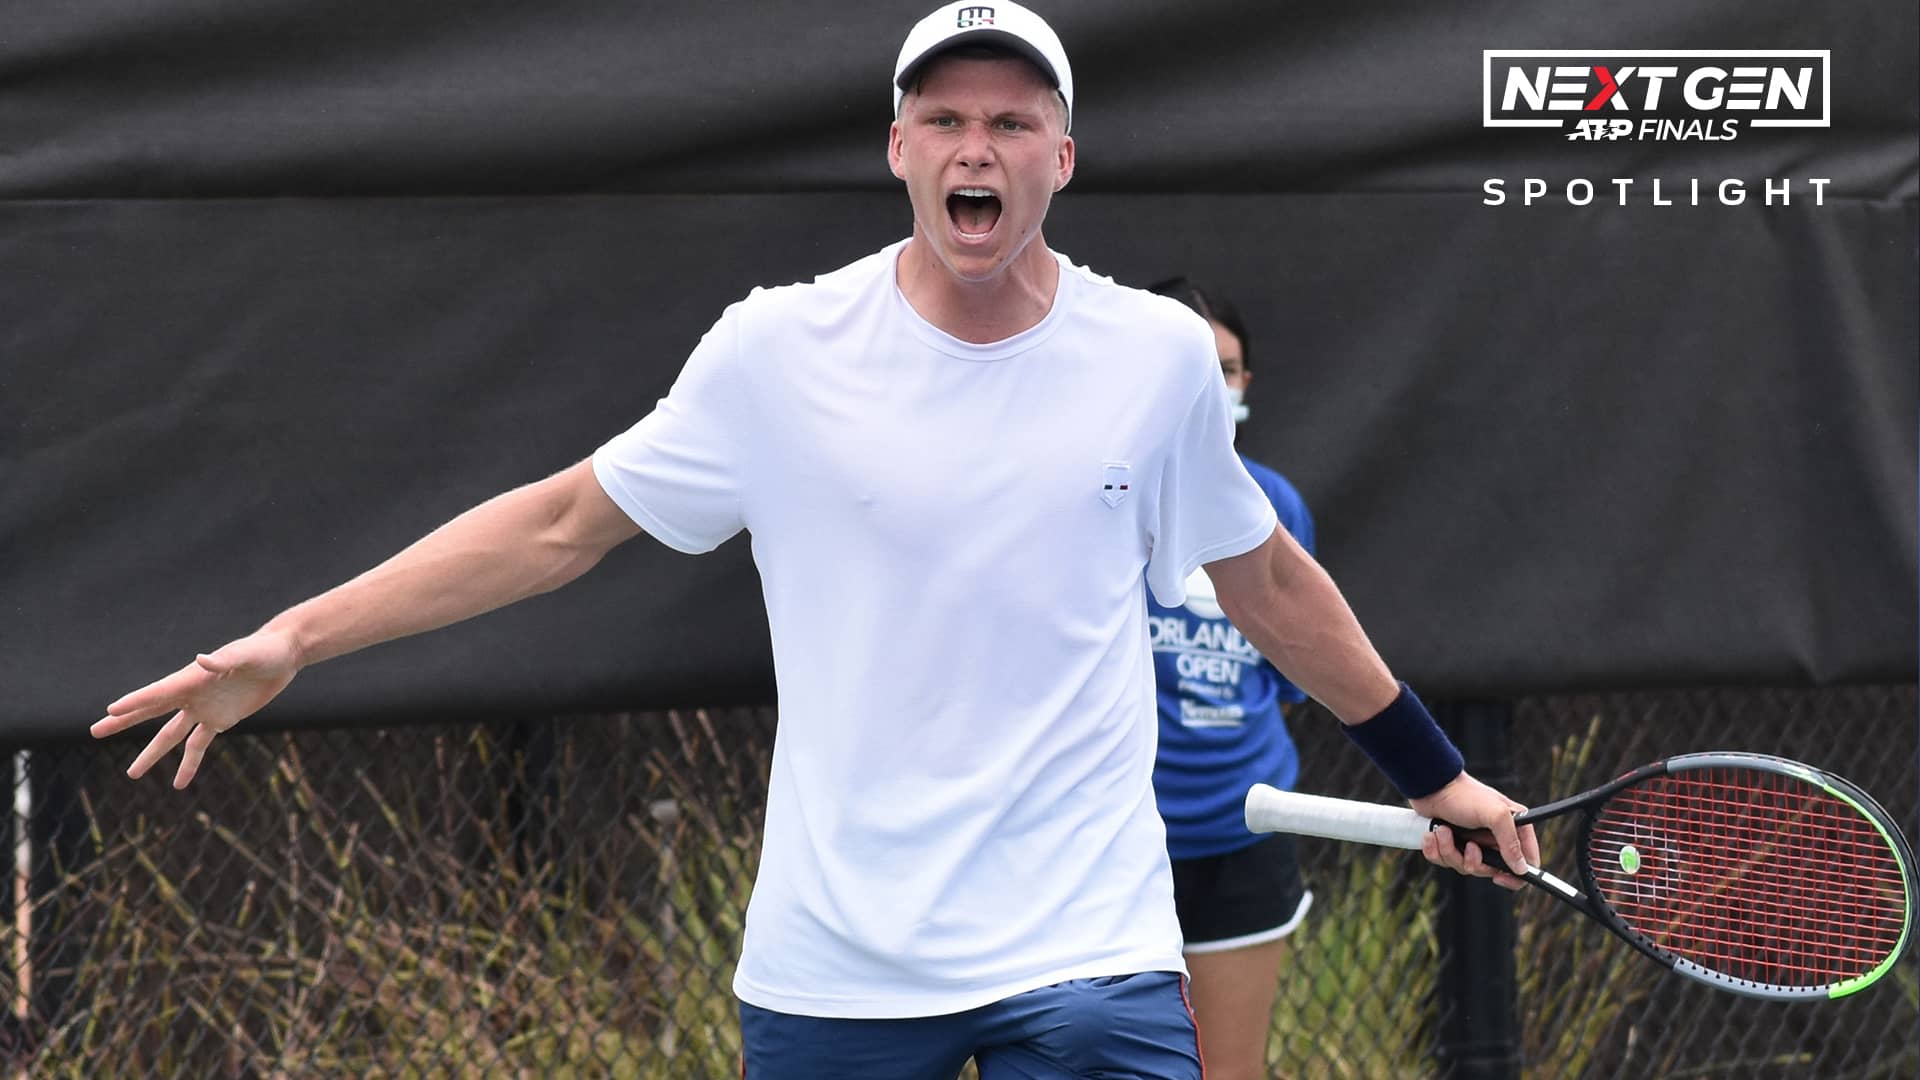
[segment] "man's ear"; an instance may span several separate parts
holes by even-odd
[[[892,174],[902,180],[906,180],[901,123],[897,119],[889,126],[888,159]]]
[[[1059,153],[1059,166],[1056,181],[1053,189],[1056,193],[1065,188],[1073,176],[1075,160],[1075,151],[1074,142],[1070,134],[1063,137]]]

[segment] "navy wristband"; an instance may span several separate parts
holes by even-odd
[[[1400,693],[1392,703],[1369,720],[1359,724],[1340,724],[1346,734],[1409,800],[1424,797],[1440,790],[1464,771],[1464,758],[1436,723],[1422,702],[1405,683],[1400,683]]]

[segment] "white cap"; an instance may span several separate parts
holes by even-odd
[[[915,25],[905,40],[896,63],[893,94],[894,113],[898,115],[903,95],[924,63],[938,53],[967,41],[1006,45],[1035,64],[1060,93],[1067,106],[1069,130],[1073,106],[1073,80],[1066,54],[1056,34],[1041,17],[1019,4],[997,0],[983,3],[976,0],[959,0],[941,7]]]

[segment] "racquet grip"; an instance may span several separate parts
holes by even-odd
[[[1419,849],[1432,821],[1407,808],[1277,790],[1266,784],[1255,784],[1248,792],[1245,804],[1245,822],[1251,833],[1281,832],[1405,849]]]

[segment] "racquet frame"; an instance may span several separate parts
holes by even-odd
[[[1644,955],[1676,973],[1736,994],[1772,1000],[1834,999],[1862,990],[1890,972],[1913,940],[1916,907],[1920,907],[1912,850],[1892,818],[1866,793],[1849,782],[1800,763],[1768,755],[1720,751],[1676,756],[1642,766],[1588,791],[1516,814],[1515,825],[1535,824],[1574,814],[1579,814],[1579,887],[1537,867],[1515,875],[1591,918]],[[1904,921],[1896,944],[1874,969],[1857,976],[1827,985],[1800,987],[1761,983],[1716,971],[1667,949],[1630,926],[1600,896],[1593,868],[1593,831],[1602,807],[1616,794],[1654,779],[1714,768],[1748,769],[1788,776],[1818,788],[1850,806],[1875,827],[1897,861],[1905,893]],[[1426,832],[1439,823],[1408,809],[1277,790],[1257,784],[1248,793],[1245,813],[1251,832],[1279,831],[1417,850]],[[1450,826],[1458,842],[1475,841],[1491,863],[1505,867],[1489,833]]]

